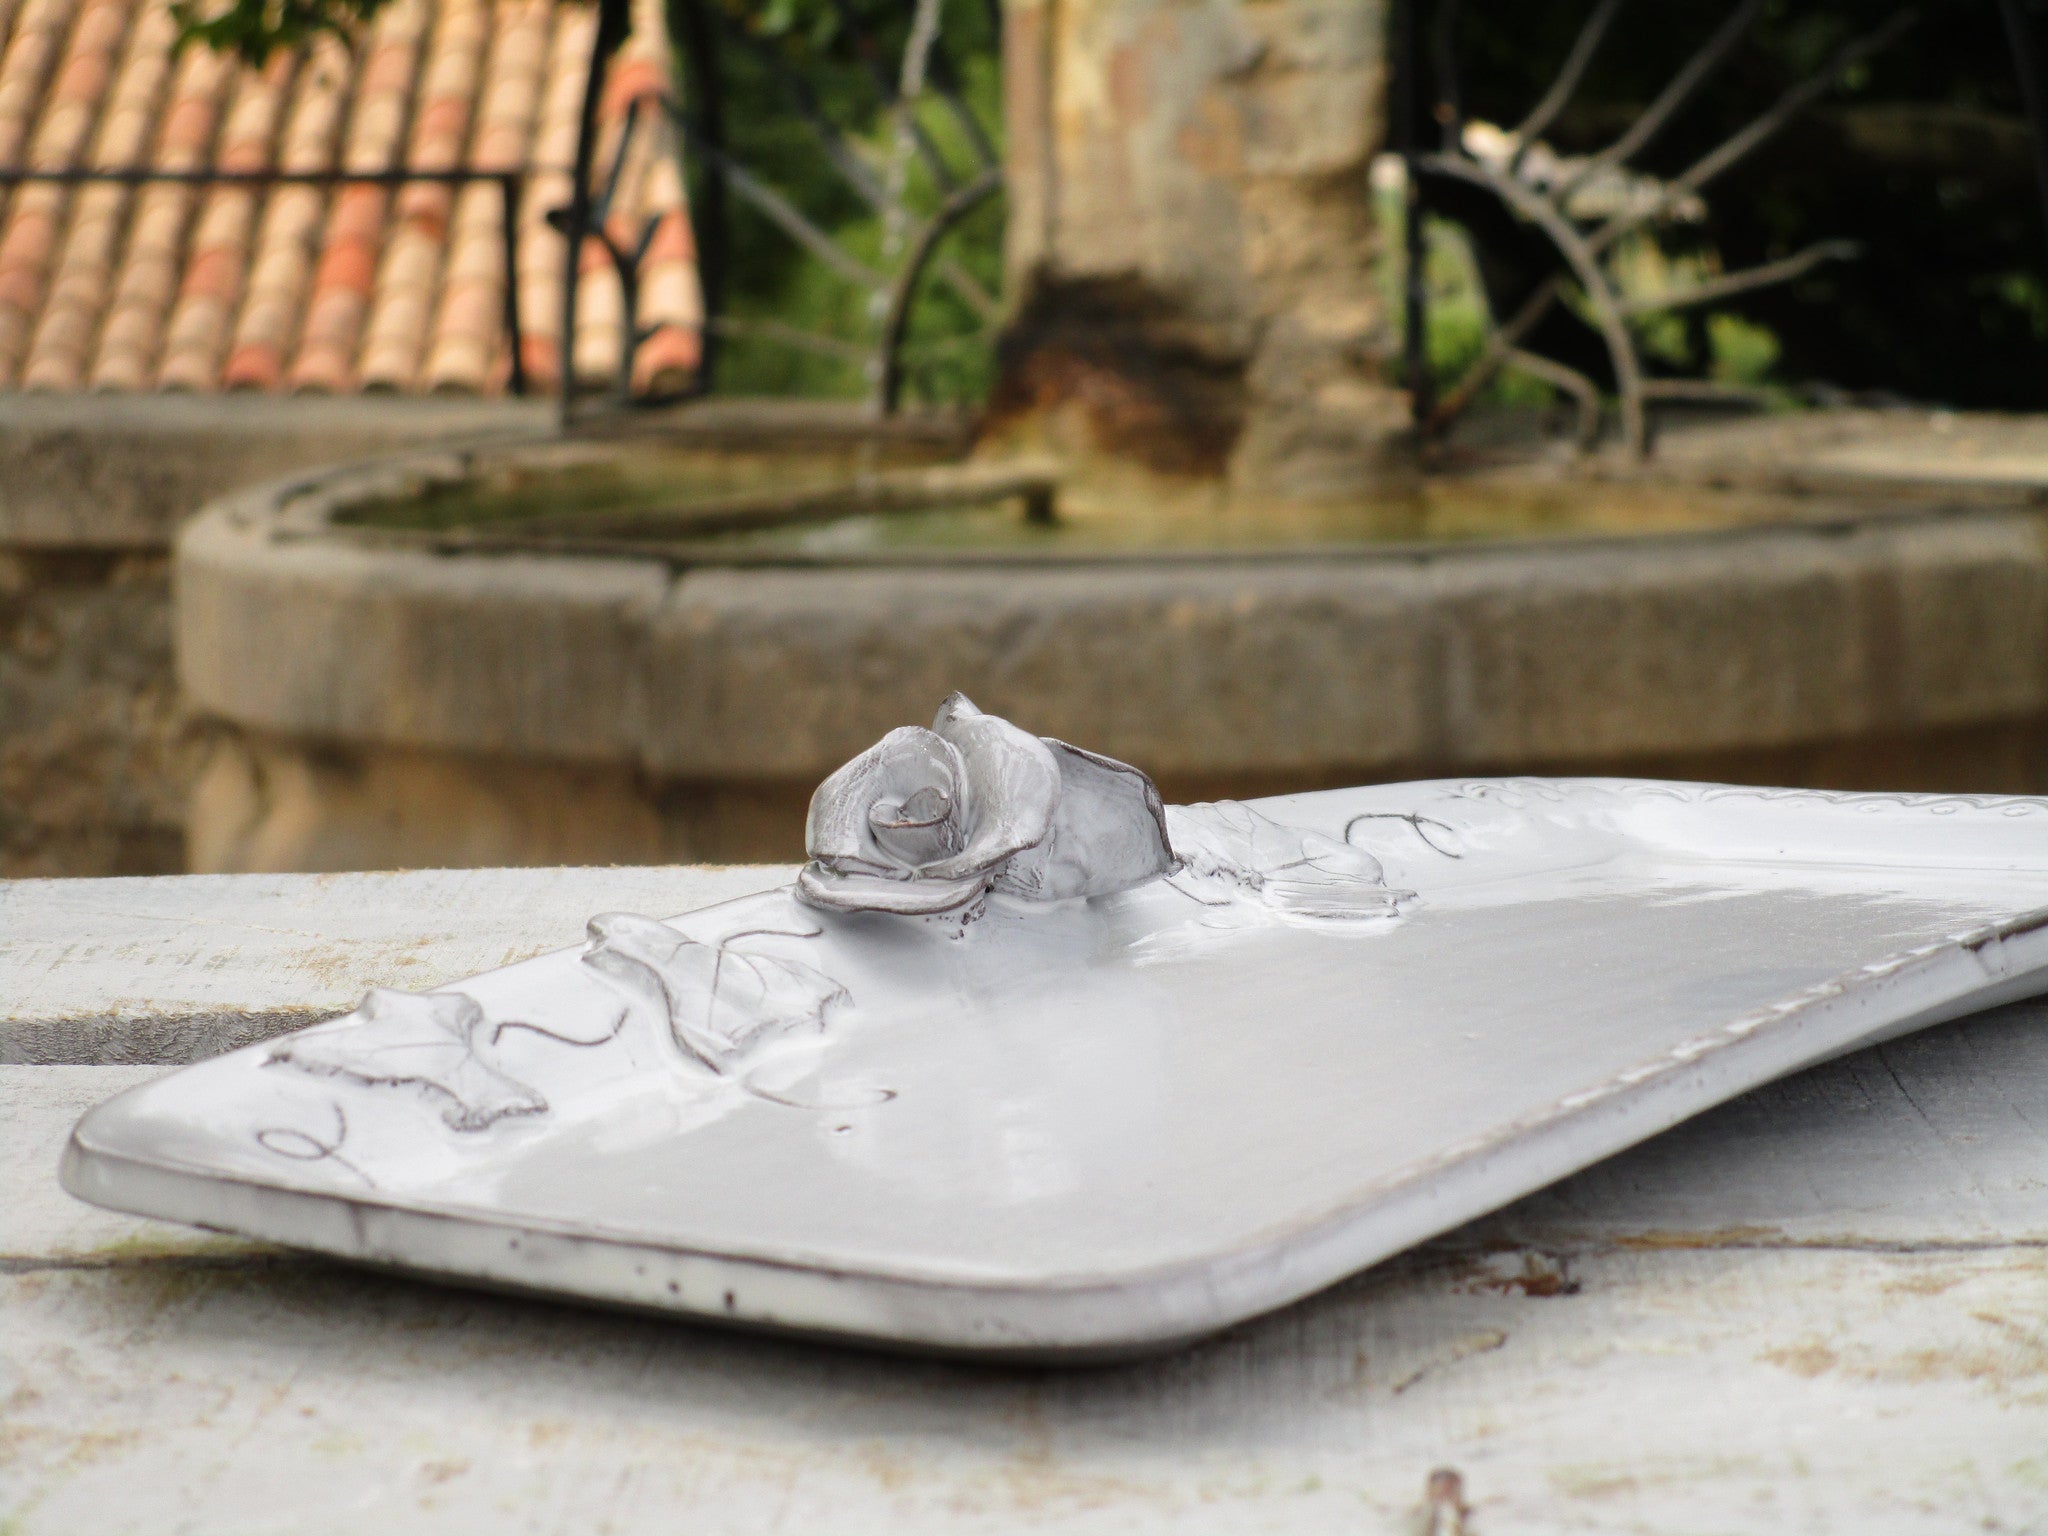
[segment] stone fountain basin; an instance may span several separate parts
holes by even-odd
[[[1843,470],[1766,486],[1677,452],[1665,477],[1499,470],[1430,495],[1246,518],[1201,486],[1167,487],[1146,512],[1128,483],[1065,488],[1054,528],[1029,527],[1015,505],[840,519],[741,535],[576,538],[573,527],[519,528],[494,495],[653,476],[636,507],[761,487],[762,449],[587,443],[417,455],[300,479],[215,503],[186,528],[176,555],[178,668],[189,703],[213,725],[214,750],[192,806],[190,860],[204,871],[796,858],[804,805],[815,782],[893,725],[921,720],[954,688],[1029,726],[1147,766],[1170,798],[1193,799],[1462,772],[1595,771],[1855,787],[2036,791],[2048,786],[2048,551],[2029,486],[2006,479]],[[776,449],[784,478],[916,471],[946,458],[936,443]]]

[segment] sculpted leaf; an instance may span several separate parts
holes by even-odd
[[[731,935],[712,944],[693,939],[667,924],[637,914],[615,913],[592,918],[586,963],[644,1001],[666,1023],[673,1041],[688,1057],[722,1074],[752,1049],[781,1034],[802,1029],[823,1029],[829,1011],[851,1000],[844,986],[807,964],[739,945],[747,938],[811,936],[764,931]]]
[[[1392,916],[1412,893],[1388,890],[1380,862],[1364,850],[1312,830],[1282,824],[1237,801],[1168,807],[1166,814],[1173,845],[1183,862],[1178,882],[1197,899],[1219,904],[1237,900],[1255,900],[1274,912],[1305,919],[1345,921]]]
[[[444,1102],[443,1119],[452,1129],[478,1131],[505,1117],[546,1112],[547,1104],[537,1091],[505,1073],[487,1059],[490,1026],[480,1006],[468,995],[452,992],[421,994],[376,987],[356,1010],[343,1018],[289,1037],[271,1050],[268,1061],[317,1075],[342,1077],[370,1086],[410,1086]]]

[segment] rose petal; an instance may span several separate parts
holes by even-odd
[[[957,692],[940,707],[932,729],[956,748],[963,766],[964,803],[959,812],[967,840],[958,855],[931,864],[921,873],[928,878],[944,880],[986,873],[1016,853],[1041,841],[1049,830],[1060,790],[1060,771],[1050,748],[1042,741],[999,717],[984,714]]]
[[[948,793],[928,784],[900,802],[884,798],[869,806],[868,819],[873,840],[893,859],[913,870],[920,870],[958,853],[964,840],[958,808]]]
[[[1054,754],[1061,776],[1061,787],[1049,833],[1039,844],[1018,854],[999,871],[994,888],[1000,892],[1044,900],[1113,894],[1172,872],[1178,863],[1169,840],[1161,799],[1147,774],[1129,765],[1047,738],[1044,745]]]
[[[883,799],[899,804],[926,788],[935,788],[952,802],[956,818],[969,776],[955,747],[941,736],[914,726],[893,730],[876,745],[831,774],[813,795],[807,820],[806,846],[811,858],[836,867],[907,874],[917,866],[877,840],[869,810]]]
[[[907,880],[865,873],[843,872],[814,862],[801,869],[795,886],[798,898],[813,906],[841,912],[881,911],[899,915],[933,915],[965,907],[983,895],[989,887],[989,876],[985,873],[949,880],[926,878]]]

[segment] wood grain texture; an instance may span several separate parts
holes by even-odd
[[[56,1190],[54,1163],[71,1120],[87,1105],[160,1069],[107,1066],[0,1067],[0,1514],[11,1532],[226,1530],[845,1532],[1415,1532],[1430,1470],[1459,1469],[1475,1533],[2048,1532],[2048,1004],[2003,1009],[1853,1056],[1759,1091],[1325,1294],[1182,1354],[1136,1366],[1059,1374],[905,1361],[422,1285],[89,1209]],[[188,963],[199,956],[224,1014],[238,986],[268,1008],[410,956],[449,975],[552,944],[598,886],[620,896],[746,888],[784,872],[618,870],[68,883],[0,886],[0,996],[45,1018],[122,1006],[163,1018],[195,1001]]]

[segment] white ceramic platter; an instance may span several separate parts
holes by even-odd
[[[1168,812],[1178,872],[1112,895],[1034,902],[996,892],[933,918],[825,910],[781,889],[673,919],[599,918],[590,944],[481,976],[425,999],[380,993],[349,1018],[192,1067],[103,1104],[80,1123],[63,1165],[65,1187],[89,1201],[434,1276],[904,1347],[1038,1358],[1090,1359],[1161,1349],[1290,1302],[1775,1077],[1866,1043],[2048,988],[2048,800],[1827,794],[1639,782],[1519,780],[1395,785]]]

